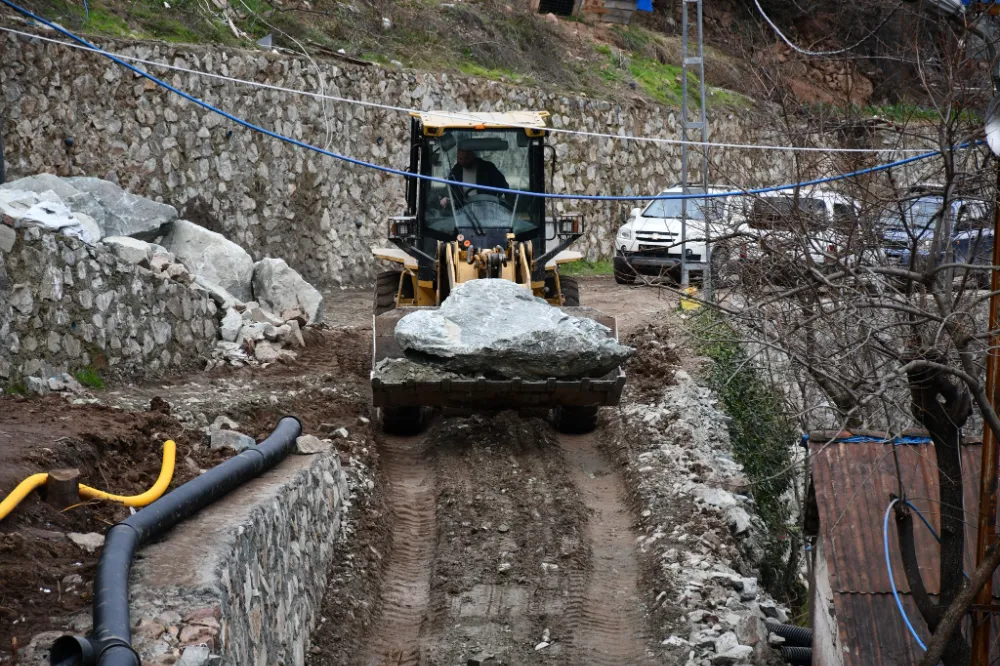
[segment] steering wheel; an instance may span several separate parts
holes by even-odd
[[[463,205],[467,205],[480,202],[487,203],[498,203],[503,207],[509,211],[513,211],[513,206],[500,195],[487,193],[488,194],[477,194],[466,197]]]

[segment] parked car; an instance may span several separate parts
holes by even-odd
[[[942,213],[946,210],[944,197],[936,195],[907,197],[887,207],[879,217],[879,227],[883,249],[889,264],[909,266],[913,255],[926,258],[930,255],[935,229],[940,222]],[[990,224],[990,205],[981,199],[957,198],[951,200],[947,208],[952,224],[952,240],[961,243],[963,254],[971,256],[979,251],[981,244],[971,242],[979,236],[978,231]]]
[[[843,260],[846,252],[858,254],[858,241],[851,236],[857,225],[858,205],[849,197],[829,190],[812,189],[798,192],[773,192],[746,199],[742,213],[734,219],[732,239],[720,241],[713,249],[713,269],[723,282],[738,276],[746,278],[751,274],[770,282],[783,282],[794,279],[808,263],[822,265]]]
[[[686,208],[687,226],[684,243],[681,243],[682,219],[682,199],[661,199],[652,201],[645,208],[634,208],[616,235],[614,265],[616,281],[624,284],[634,282],[637,274],[670,275],[675,279],[679,278],[682,252],[685,256],[693,274],[702,272],[707,258],[706,243],[706,223],[713,238],[724,235],[743,197],[688,198]],[[682,187],[676,186],[663,191],[663,195],[682,194]],[[730,192],[732,188],[708,187],[708,193]],[[705,188],[688,188],[688,192],[703,193]]]

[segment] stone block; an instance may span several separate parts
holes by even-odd
[[[253,260],[243,248],[217,233],[185,220],[178,220],[172,224],[170,231],[163,239],[162,244],[182,262],[191,273],[214,285],[218,285],[241,301],[251,301],[251,283],[254,267]]]

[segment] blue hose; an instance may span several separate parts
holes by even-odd
[[[224,111],[173,86],[99,48],[71,32],[38,16],[8,0],[0,0],[2,4],[49,27],[139,75],[199,106],[224,117],[244,127],[298,147],[307,149],[343,162],[372,169],[396,176],[411,177],[441,184],[465,187],[466,183],[423,174],[412,174],[405,171],[371,163],[329,151],[261,127],[239,117]],[[655,195],[616,196],[542,193],[481,185],[477,185],[477,190],[528,197],[540,197],[569,200],[610,201],[638,201],[719,198],[733,196],[762,194],[834,182],[866,174],[879,172],[939,155],[942,151],[931,151],[904,159],[844,174],[796,183],[762,188],[715,193],[699,193]],[[982,140],[958,145],[957,149],[966,148]]]
[[[883,528],[884,545],[886,564],[890,582],[897,607],[908,629],[920,647],[926,651],[926,647],[920,638],[910,621],[903,607],[895,585],[889,550],[888,529],[889,516],[892,508],[900,499],[893,499],[889,504],[885,512]],[[907,500],[902,500],[907,506],[915,512],[938,542],[940,543],[940,537],[928,520],[914,505]],[[963,571],[963,575],[968,580],[968,575]]]
[[[926,651],[926,647],[910,621],[904,609],[897,589],[894,580],[889,549],[888,528],[890,514],[893,507],[899,500],[894,498],[889,504],[885,512],[883,528],[884,546],[885,559],[890,583],[895,601],[900,614],[914,639],[923,651]]]

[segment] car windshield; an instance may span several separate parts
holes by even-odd
[[[932,227],[941,210],[943,200],[939,198],[904,201],[899,204],[892,206],[881,215],[882,226],[889,231],[904,233],[912,232],[921,235]]]
[[[695,199],[687,199],[686,215],[688,219],[704,221],[706,214],[714,218],[721,217],[724,204],[724,198],[707,198]],[[678,219],[682,217],[682,199],[661,199],[651,202],[643,212],[641,216],[649,218]],[[671,194],[681,194],[679,193],[667,193]]]
[[[431,181],[423,190],[426,223],[430,228],[450,234],[459,229],[509,229],[517,234],[532,230],[540,224],[540,198],[481,190],[481,186],[515,190],[531,190],[529,138],[522,129],[506,130],[448,130],[440,137],[428,141],[430,174],[438,178],[469,183],[460,187]]]
[[[754,229],[788,231],[798,230],[804,228],[822,229],[827,226],[825,201],[819,198],[784,196],[769,196],[755,199],[749,219],[749,226]]]

